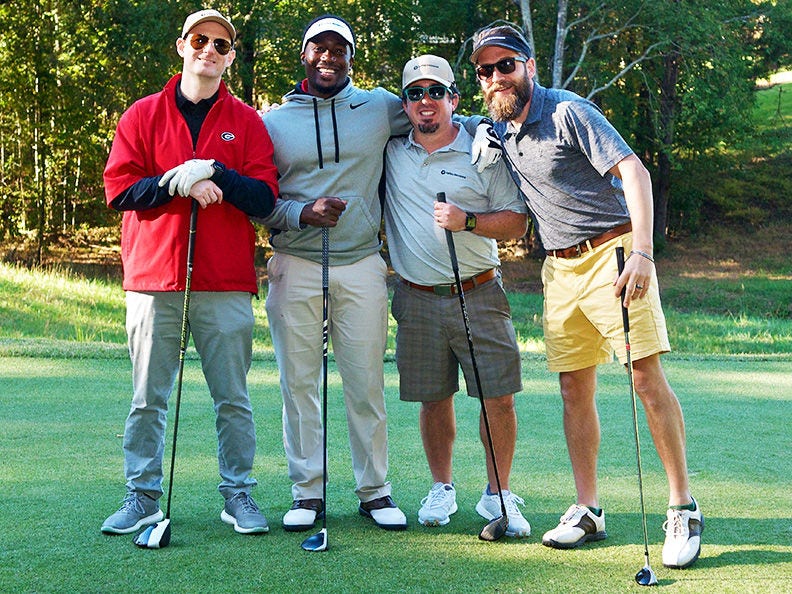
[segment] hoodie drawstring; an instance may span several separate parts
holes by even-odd
[[[321,142],[321,134],[318,109],[318,102],[316,98],[313,98],[313,102],[315,126],[315,131],[319,169],[323,169],[324,163]],[[335,152],[335,163],[340,163],[340,151],[337,121],[335,107],[335,97],[331,101],[331,114],[333,129]]]

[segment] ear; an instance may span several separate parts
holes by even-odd
[[[186,41],[184,38],[180,37],[176,40],[175,46],[176,45],[177,52],[180,57],[184,57],[184,48]]]

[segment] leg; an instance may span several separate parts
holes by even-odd
[[[321,265],[297,257],[276,253],[267,264],[270,283],[266,306],[280,377],[280,384],[283,400],[283,433],[289,476],[293,482],[292,495],[295,500],[313,499],[322,497],[322,433],[320,399],[322,351],[322,281]]]
[[[219,470],[222,480],[218,488],[226,500],[239,492],[249,493],[251,488],[256,482],[251,476],[256,447],[255,425],[247,385],[247,374],[251,365],[252,351],[252,333],[254,321],[250,294],[238,292],[203,292],[194,294],[191,304],[191,328],[196,348],[201,358],[203,372],[214,402],[218,443],[218,458]]]
[[[388,300],[385,282],[386,266],[379,255],[375,254],[352,265],[333,267],[330,272],[330,329],[333,352],[342,379],[352,461],[356,482],[356,494],[363,503],[391,495],[390,483],[386,482],[388,455],[383,359],[387,335],[387,314]]]
[[[452,484],[452,464],[453,446],[456,435],[456,427],[453,394],[446,399],[439,401],[422,403],[419,415],[420,430],[424,449],[431,474],[434,483],[439,482],[446,484]]]
[[[597,480],[597,463],[600,440],[600,425],[595,401],[596,383],[596,366],[580,370],[560,373],[559,378],[564,409],[563,416],[564,429],[576,488],[578,504],[587,506],[598,507]]]
[[[168,402],[177,375],[183,298],[182,293],[146,293],[128,292],[126,325],[130,355],[132,362],[133,396],[131,408],[126,421],[123,444],[125,473],[128,490],[144,492],[155,500],[162,495],[163,458]]]
[[[509,479],[514,455],[517,433],[517,420],[513,394],[509,394],[501,397],[484,399],[485,403],[498,470],[500,485],[503,490],[510,490]],[[497,483],[491,455],[484,425],[483,414],[480,414],[480,438],[485,448],[487,473],[491,493],[497,493]]]
[[[686,459],[685,429],[683,415],[679,402],[666,378],[661,365],[659,355],[653,355],[633,362],[633,374],[636,393],[640,396],[646,415],[649,428],[659,456],[664,466],[669,482],[669,505],[684,505],[692,502],[689,486]]]

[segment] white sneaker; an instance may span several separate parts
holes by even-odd
[[[456,504],[455,489],[453,485],[440,482],[435,482],[429,493],[421,502],[422,506],[418,513],[419,522],[425,526],[443,526],[449,523],[451,514],[455,513],[458,509]]]
[[[693,564],[699,557],[701,545],[700,539],[704,524],[704,518],[695,499],[696,507],[695,511],[668,509],[667,514],[667,519],[663,526],[666,536],[662,552],[662,560],[665,567],[677,569],[684,569]]]
[[[545,533],[542,540],[543,545],[558,549],[568,549],[577,547],[589,541],[598,541],[606,538],[604,511],[600,516],[596,516],[587,506],[573,504],[560,519],[559,526]]]
[[[506,532],[506,536],[517,537],[525,537],[529,536],[531,532],[531,528],[528,522],[522,515],[517,505],[525,505],[524,500],[508,490],[503,490],[503,497],[508,519],[508,526]],[[502,516],[500,498],[498,494],[489,495],[485,489],[480,500],[476,506],[476,511],[483,517],[488,520],[493,520]]]

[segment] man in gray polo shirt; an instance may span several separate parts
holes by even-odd
[[[395,289],[391,311],[398,324],[396,352],[401,400],[421,402],[420,429],[433,484],[417,516],[424,526],[446,525],[457,508],[452,472],[452,453],[456,430],[453,396],[459,388],[458,369],[463,368],[469,396],[478,397],[466,334],[445,237],[445,229],[455,232],[455,243],[486,407],[509,521],[507,535],[517,537],[529,536],[530,526],[517,507],[524,501],[509,490],[509,478],[515,446],[517,426],[513,392],[521,390],[520,358],[508,305],[499,277],[496,239],[521,237],[527,229],[527,211],[502,162],[479,174],[469,159],[472,136],[451,121],[459,98],[449,62],[439,57],[426,54],[410,61],[404,66],[402,105],[413,127],[409,136],[392,139],[386,149],[386,184],[385,225],[392,265],[401,278]],[[488,483],[475,510],[489,521],[501,515],[490,451],[486,452]],[[437,192],[446,192],[448,203],[434,202]],[[488,443],[481,427],[480,431],[485,450]]]
[[[651,181],[645,167],[595,105],[568,91],[543,88],[533,80],[537,67],[522,33],[508,26],[486,28],[475,35],[472,59],[508,165],[528,204],[547,254],[542,273],[544,292],[544,330],[549,370],[558,371],[564,407],[564,427],[577,493],[577,502],[562,516],[558,526],[544,535],[543,545],[563,549],[606,538],[604,514],[599,507],[596,472],[600,435],[595,397],[597,365],[611,361],[614,350],[623,364],[627,360],[618,295],[626,287],[624,306],[629,308],[635,387],[643,403],[652,436],[669,481],[669,503],[662,563],[671,568],[686,568],[698,559],[703,516],[689,489],[685,447],[685,428],[681,407],[664,374],[659,355],[670,350],[653,261],[652,226],[653,207]],[[630,255],[621,276],[618,272],[614,249],[621,245]]]

